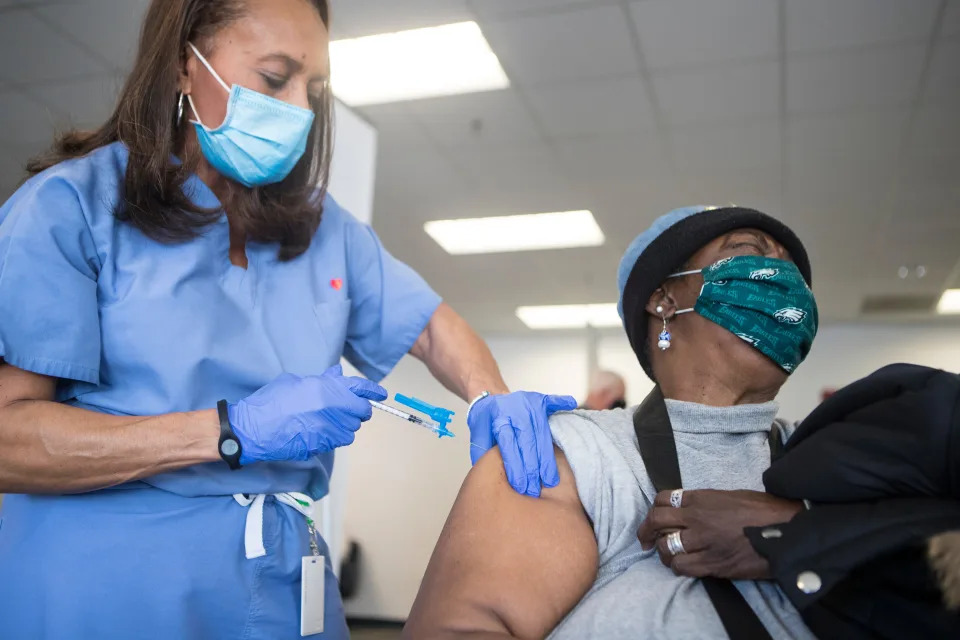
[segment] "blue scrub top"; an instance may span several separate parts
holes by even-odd
[[[63,379],[57,392],[60,400],[79,407],[112,414],[142,416],[213,408],[221,398],[237,402],[284,372],[317,376],[344,357],[371,380],[380,381],[411,348],[441,300],[414,271],[388,254],[370,227],[358,222],[328,195],[321,224],[307,253],[287,263],[277,261],[277,245],[248,244],[246,271],[229,262],[229,230],[225,216],[192,241],[162,245],[115,217],[127,161],[127,148],[117,142],[80,159],[65,162],[30,180],[0,210],[0,356],[15,367]],[[332,455],[303,462],[255,464],[233,473],[219,461],[149,478],[149,484],[186,496],[301,491],[318,498],[326,493]],[[194,175],[186,186],[197,206],[219,207],[216,196]]]
[[[111,414],[143,416],[213,408],[221,398],[236,402],[283,373],[318,375],[344,357],[369,378],[380,381],[410,349],[441,301],[416,272],[389,255],[369,226],[360,223],[327,196],[322,222],[307,253],[287,263],[277,261],[277,245],[249,243],[247,270],[230,264],[229,231],[225,215],[193,240],[172,244],[160,244],[115,217],[122,191],[128,152],[117,142],[78,159],[64,162],[29,180],[0,210],[0,357],[15,367],[59,378],[58,400],[78,407]],[[319,498],[326,494],[333,460],[332,452],[304,462],[254,464],[232,473],[223,462],[200,465],[145,479],[145,483],[174,496],[204,497],[297,491]],[[10,496],[3,516],[15,508],[19,519],[31,520],[16,550],[2,545],[12,523],[0,530],[0,565],[11,559],[10,553],[50,553],[50,548],[23,549],[39,527],[59,528],[64,521],[48,517],[57,504],[78,498],[35,499]],[[198,206],[220,207],[215,195],[194,175],[184,187]],[[148,527],[143,519],[129,518],[124,536],[138,536],[137,526]],[[241,536],[243,509],[237,505],[237,521],[229,523]],[[243,562],[242,543],[230,552]]]

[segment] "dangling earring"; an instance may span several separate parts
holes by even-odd
[[[178,94],[178,100],[176,122],[176,126],[179,127],[182,121],[183,114],[184,108],[184,95],[181,90]]]
[[[656,309],[657,313],[660,314],[663,321],[663,329],[659,335],[658,347],[659,347],[661,351],[665,351],[671,347],[672,341],[671,343],[672,338],[671,333],[668,331],[666,318],[663,314],[664,310],[662,306],[658,306]]]

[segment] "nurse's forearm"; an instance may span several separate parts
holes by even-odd
[[[410,353],[424,362],[434,377],[449,390],[468,402],[486,390],[494,394],[509,392],[498,366],[486,344],[449,305],[441,303]]]
[[[218,460],[219,423],[215,410],[163,415],[149,418],[112,416],[66,406],[55,402],[39,400],[24,400],[5,405],[0,411],[0,493],[79,493],[116,485],[196,464]]]

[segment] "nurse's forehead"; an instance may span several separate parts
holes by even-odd
[[[278,2],[275,7],[271,4],[265,8],[256,0],[248,3],[248,8],[243,16],[217,33],[214,39],[214,48],[224,53],[258,59],[265,57],[285,57],[306,68],[327,68],[329,36],[326,28],[319,14],[307,0],[270,0]]]

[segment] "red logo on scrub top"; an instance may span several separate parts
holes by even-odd
[[[330,284],[333,289],[338,291],[342,289],[343,285],[343,283],[342,279],[336,278],[338,279],[331,279]]]

